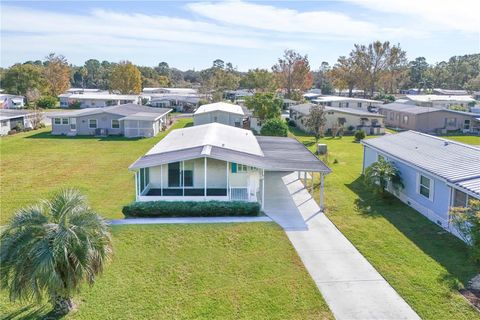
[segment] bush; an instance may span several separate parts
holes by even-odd
[[[355,140],[358,141],[359,141],[363,140],[366,136],[365,132],[362,130],[358,130],[357,132],[356,130],[354,137],[355,135]]]
[[[274,118],[276,119],[270,119],[266,120],[262,127],[260,131],[261,135],[266,136],[274,136],[287,137],[288,133],[288,127],[286,123],[280,119]]]
[[[353,132],[355,129],[356,128],[352,125],[351,125],[346,129],[350,132]]]
[[[296,124],[294,120],[289,120],[288,125],[292,127],[296,127]]]
[[[57,98],[50,96],[43,96],[45,97],[41,97],[36,103],[37,107],[44,108],[55,108],[57,104]]]
[[[81,107],[81,102],[79,101],[74,101],[70,103],[69,102],[68,108],[71,109],[80,109]]]
[[[470,245],[470,257],[475,263],[480,264],[480,200],[470,200],[467,207],[457,207],[451,208],[450,215],[450,221],[460,235],[462,239]]]
[[[231,202],[223,201],[152,201],[150,202],[135,202],[123,207],[122,211],[125,217],[206,217],[229,216],[258,216],[260,212],[260,205],[256,202],[249,202],[233,201]]]

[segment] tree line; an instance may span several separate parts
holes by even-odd
[[[408,62],[406,51],[401,48],[400,44],[395,45],[388,42],[376,41],[366,45],[356,43],[350,53],[339,57],[334,65],[330,66],[328,62],[322,62],[318,70],[311,70],[309,58],[293,50],[286,50],[270,69],[255,68],[244,72],[238,71],[231,62],[226,62],[220,59],[213,61],[212,66],[201,71],[191,70],[184,71],[169,66],[168,62],[161,62],[155,67],[137,66],[128,61],[112,62],[89,59],[81,66],[71,65],[63,55],[49,54],[44,60],[30,61],[15,64],[8,68],[0,70],[0,84],[4,92],[26,96],[27,102],[34,102],[44,96],[56,97],[70,87],[93,88],[125,94],[139,94],[144,87],[197,87],[201,93],[210,94],[214,100],[221,100],[225,90],[247,89],[259,92],[283,92],[285,97],[300,100],[303,91],[313,88],[321,89],[323,94],[334,94],[334,89],[345,90],[351,95],[354,89],[362,89],[366,96],[372,97],[377,92],[389,94],[407,88],[430,89],[436,87],[452,89],[480,90],[480,54],[476,54],[452,57],[447,61],[429,64],[423,56]]]

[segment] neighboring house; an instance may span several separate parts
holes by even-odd
[[[346,108],[324,107],[326,120],[325,130],[328,131],[335,127],[343,127],[345,131],[352,127],[355,130],[360,130],[364,131],[368,134],[376,135],[383,134],[385,130],[384,119],[383,115],[378,114],[356,109]],[[309,131],[306,126],[306,121],[310,113],[310,110],[313,104],[301,104],[290,107],[290,120],[294,121],[297,127],[302,130],[307,132]]]
[[[472,95],[475,100],[480,101],[480,91],[476,91],[478,92],[474,92],[473,95]]]
[[[81,88],[70,88],[65,92],[67,93],[74,94],[87,93],[91,93],[100,92],[103,90],[99,89],[95,89]]]
[[[22,96],[17,95],[5,94],[1,93],[3,94],[0,94],[0,109],[20,109],[25,107],[24,101],[24,97]]]
[[[52,113],[48,115],[52,120],[52,135],[67,135],[71,136],[80,135],[98,135],[102,136],[111,135],[122,135],[126,137],[152,137],[165,129],[169,121],[168,117],[172,109],[155,108],[137,105],[138,104],[127,104],[118,106],[99,108],[93,108],[77,110],[68,112]]]
[[[380,113],[385,116],[385,125],[396,129],[413,130],[428,133],[433,133],[444,134],[450,131],[462,131],[463,133],[480,134],[480,114],[443,109],[423,107],[407,104],[395,103],[391,103],[380,106]]]
[[[225,91],[224,94],[225,99],[231,100],[232,101],[243,100],[247,97],[250,97],[254,95],[255,94],[251,91],[247,90],[227,90],[229,91]]]
[[[197,89],[189,88],[170,88],[160,87],[156,88],[150,87],[145,87],[142,92],[145,94],[167,94],[188,95],[195,95],[199,92],[198,91]]]
[[[341,108],[352,108],[364,110],[371,110],[372,107],[378,107],[384,103],[381,101],[367,99],[347,97],[335,96],[322,96],[311,100],[313,103],[325,106]]]
[[[217,123],[211,123],[205,125],[173,130],[144,155],[132,164],[129,169],[135,171],[136,191],[136,201],[176,200],[203,201],[209,200],[228,201],[242,201],[259,202],[263,205],[276,199],[265,198],[265,187],[274,172],[319,172],[321,177],[320,206],[323,207],[323,176],[332,171],[302,144],[293,138],[256,136],[249,130],[238,128]]]
[[[467,206],[469,199],[480,199],[480,148],[413,131],[407,131],[402,133],[386,135],[382,137],[362,140],[364,147],[363,171],[381,157],[392,162],[399,169],[404,185],[404,189],[397,193],[391,190],[398,198],[424,215],[429,219],[449,231],[455,233],[449,221],[449,207],[463,207]]]
[[[465,90],[454,90],[446,89],[436,88],[432,90],[433,95],[434,94],[441,95],[449,95],[447,96],[454,95],[468,95],[468,92]]]
[[[335,89],[335,95],[340,96],[349,97],[350,93],[351,95],[351,97],[364,97],[365,93],[364,90],[354,89],[350,92],[347,88],[347,90],[343,90]]]
[[[412,95],[416,95],[420,94],[425,90],[416,88],[411,88],[409,89],[402,89],[398,92],[400,92],[400,94]]]
[[[285,98],[283,100],[283,104],[282,109],[285,110],[289,110],[291,106],[298,104],[298,102],[294,100]]]
[[[238,127],[243,127],[243,119],[245,118],[245,114],[241,106],[234,104],[222,102],[218,102],[200,106],[195,112],[193,116],[194,125],[199,125],[217,122],[223,124]]]
[[[32,123],[35,119],[34,118],[40,117],[42,118],[41,122],[43,122],[43,113],[32,112],[32,110],[24,109],[25,110],[4,109],[0,109],[0,135],[7,135],[9,131],[17,127],[26,128],[34,128]]]
[[[444,108],[444,109],[448,108],[452,106],[456,106],[469,107],[470,104],[475,103],[475,100],[471,96],[465,95],[431,95],[406,95],[405,99],[407,99],[409,104],[412,104],[425,107]]]
[[[194,111],[197,108],[201,98],[197,95],[185,94],[186,95],[178,94],[152,94],[148,96],[149,101],[148,104],[153,107],[169,108],[173,108],[175,111],[180,112]],[[143,97],[146,97],[144,93]]]
[[[100,108],[113,106],[131,103],[136,104],[141,104],[141,95],[128,95],[112,94],[105,92],[88,92],[86,93],[80,93],[72,94],[68,93],[62,94],[58,96],[60,100],[60,107],[65,108],[69,107],[72,104],[78,102],[80,103],[80,108]]]

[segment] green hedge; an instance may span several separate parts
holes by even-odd
[[[260,206],[257,202],[223,201],[153,201],[149,202],[135,202],[123,207],[122,211],[125,217],[199,217],[234,216],[258,216],[260,212]]]

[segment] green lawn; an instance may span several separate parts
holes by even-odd
[[[334,319],[329,310],[282,229],[273,223],[246,224],[120,226],[113,227],[115,255],[113,262],[92,288],[87,287],[74,299],[79,305],[77,311],[66,318],[71,319]],[[9,303],[4,293],[0,297],[0,318],[19,313],[17,318],[24,317],[37,308],[22,310],[22,305]],[[49,310],[45,306],[28,319],[40,318]]]
[[[333,171],[325,180],[326,204],[326,214],[398,292],[414,309],[423,319],[480,319],[480,314],[471,307],[458,292],[457,288],[465,284],[479,269],[468,261],[466,246],[459,240],[448,234],[417,212],[397,200],[388,203],[379,199],[364,187],[360,177],[362,165],[362,144],[354,143],[352,137],[335,138],[325,138],[320,141],[328,145],[328,162]],[[314,139],[295,130],[294,135],[313,151],[315,146]],[[480,137],[468,137],[468,142],[480,145]],[[450,137],[450,139],[465,141],[465,137]],[[315,192],[315,197],[319,196],[318,188]],[[334,164],[336,158],[338,163]]]
[[[0,188],[1,192],[0,213],[0,225],[6,223],[16,209],[30,203],[47,196],[63,186],[76,186],[87,195],[93,208],[108,218],[123,218],[121,211],[122,206],[134,200],[135,186],[133,173],[128,170],[128,166],[141,156],[167,133],[161,133],[157,137],[145,139],[129,139],[121,137],[102,138],[88,137],[76,137],[54,136],[50,135],[50,127],[41,130],[0,138]],[[178,128],[191,125],[191,118],[177,120],[173,127]]]

